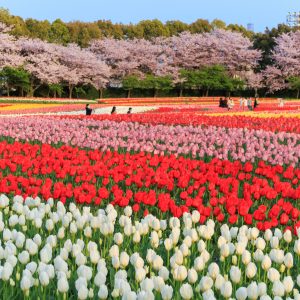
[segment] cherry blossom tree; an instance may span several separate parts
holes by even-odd
[[[0,23],[0,69],[3,69],[5,67],[16,67],[20,66],[24,63],[24,59],[20,54],[20,48],[15,38],[9,34],[9,33],[12,28],[5,25],[6,24]]]
[[[58,59],[58,50],[59,46],[49,43],[43,41],[38,39],[32,39],[22,38],[18,40],[18,46],[19,44],[21,54],[24,59],[24,69],[28,71],[31,75],[30,82],[30,90],[29,95],[33,96],[35,91],[43,84],[58,84],[62,80],[61,73],[61,66]]]
[[[299,30],[294,32],[284,33],[276,38],[275,41],[276,45],[272,54],[272,58],[274,62],[274,66],[268,66],[266,70],[263,72],[269,91],[272,92],[290,87],[288,83],[290,78],[295,78],[300,77],[300,34]]]
[[[207,66],[218,65],[216,64],[223,65],[233,75],[239,75],[245,71],[250,70],[257,66],[258,62],[261,57],[261,52],[254,49],[251,41],[239,33],[218,29],[211,32],[200,34],[192,34],[188,32],[185,32],[178,36],[172,37],[166,40],[169,45],[173,50],[173,58],[174,64],[180,68],[187,69],[198,69]]]
[[[61,65],[61,74],[63,78],[63,81],[67,83],[69,88],[69,97],[72,98],[72,92],[75,86],[79,84],[89,84],[93,85],[96,89],[101,91],[106,85],[110,76],[110,68],[98,57],[93,53],[86,49],[82,49],[78,46],[74,44],[71,44],[66,47],[61,46],[59,50],[59,61]]]

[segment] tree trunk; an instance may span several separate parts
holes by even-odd
[[[127,93],[127,98],[130,98],[131,96],[131,90],[128,90]]]
[[[24,89],[25,88],[21,87],[21,97],[24,97]]]
[[[182,97],[183,95],[183,88],[181,87],[180,86],[179,97]]]
[[[209,89],[207,89],[206,92],[206,97],[208,97],[209,93]]]
[[[257,90],[259,89],[255,88],[254,90],[255,92],[255,96],[257,99],[258,95]]]
[[[99,98],[102,99],[103,97],[103,89],[101,89],[103,88],[99,89]]]
[[[8,84],[7,86],[7,92],[8,98],[10,95],[10,88]]]
[[[157,96],[157,94],[158,90],[156,89],[154,89],[154,92],[153,95],[155,99]]]
[[[69,84],[69,97],[71,100],[72,96],[72,95],[74,87],[73,85]]]
[[[297,100],[299,98],[299,94],[300,90],[298,88],[297,90]]]
[[[54,90],[54,98],[58,97],[57,96],[57,92],[58,91]]]

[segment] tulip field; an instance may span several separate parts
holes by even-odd
[[[31,103],[4,103],[0,105],[0,288],[2,299],[140,299],[201,299],[205,300],[220,299],[278,299],[300,299],[300,102],[291,101],[280,107],[270,100],[261,102],[254,112],[239,108],[237,101],[233,110],[219,108],[214,102],[195,100],[178,100],[162,99],[154,104],[153,100],[137,99],[127,104],[124,98],[90,104],[96,113],[89,117],[81,114],[83,103]],[[115,104],[120,113],[112,115],[106,112]],[[133,114],[126,114],[127,106],[133,107]]]

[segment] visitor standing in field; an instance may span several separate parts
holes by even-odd
[[[111,113],[111,115],[117,114],[116,113],[116,106],[113,106]]]
[[[132,110],[132,108],[130,107],[127,112],[127,114],[131,114]]]
[[[244,100],[242,96],[239,100],[239,108],[242,109],[243,109],[244,105]]]
[[[93,110],[93,109],[89,107],[89,104],[86,104],[86,109],[85,107],[86,113],[86,115],[91,115]]]
[[[250,98],[248,98],[247,103],[248,108],[251,112],[252,108],[252,99]]]

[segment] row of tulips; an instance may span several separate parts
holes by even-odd
[[[291,164],[296,166],[299,161],[300,151],[299,134],[281,132],[277,133],[268,132],[261,130],[251,130],[240,128],[227,129],[223,127],[205,126],[176,126],[141,124],[132,122],[115,122],[107,120],[100,122],[96,120],[87,118],[82,119],[47,117],[25,117],[23,118],[0,118],[0,131],[2,135],[20,140],[36,140],[42,143],[54,144],[61,143],[105,151],[107,149],[124,149],[128,151],[142,151],[162,155],[170,153],[177,155],[186,155],[191,157],[204,159],[208,157],[215,157],[221,159],[239,160],[243,162],[261,159],[275,165]]]
[[[271,115],[267,113],[263,115],[250,114],[244,113],[246,115],[234,113],[231,115],[225,113],[214,115],[199,113],[195,112],[184,112],[162,113],[158,115],[154,113],[136,114],[128,116],[129,115],[95,115],[87,117],[89,119],[93,119],[99,121],[107,120],[119,122],[137,122],[143,124],[145,123],[155,125],[161,124],[166,125],[186,125],[199,126],[203,125],[210,126],[214,126],[230,128],[243,128],[276,132],[283,132],[300,133],[300,121],[299,114],[286,113],[286,114],[281,113],[277,115],[273,114]],[[78,116],[61,116],[64,118],[78,118]],[[84,119],[84,116],[79,117]]]
[[[97,101],[95,100],[84,99],[64,98],[59,98],[39,97],[17,97],[13,96],[9,97],[8,96],[4,97],[0,97],[0,102],[13,103],[97,103]]]
[[[35,197],[40,196],[45,199],[52,198],[67,203],[72,202],[83,204],[105,205],[109,203],[122,207],[132,205],[135,211],[153,212],[157,214],[168,213],[180,218],[185,212],[197,209],[201,214],[201,223],[212,217],[221,223],[225,222],[235,224],[245,223],[250,225],[255,224],[260,230],[264,230],[280,226],[296,231],[300,224],[300,207],[299,203],[300,193],[300,170],[291,166],[285,168],[281,166],[271,166],[260,160],[257,165],[249,162],[244,164],[238,161],[232,162],[215,158],[209,162],[172,156],[160,156],[142,153],[134,154],[94,150],[87,151],[67,146],[56,148],[49,145],[35,145],[16,142],[10,144],[5,141],[0,143],[0,193]]]
[[[210,219],[203,225],[198,224],[201,217],[198,211],[184,214],[181,220],[173,217],[167,220],[150,215],[138,218],[129,206],[120,212],[110,205],[103,209],[84,207],[78,207],[73,203],[66,207],[60,202],[55,203],[51,198],[46,203],[39,199],[15,197],[11,200],[3,194],[0,197],[0,228],[1,234],[0,257],[1,263],[0,270],[1,296],[5,299],[11,298],[20,299],[104,299],[141,300],[202,299],[206,300],[223,299],[300,300],[300,278],[299,272],[300,234],[294,237],[289,230],[283,232],[279,229],[262,233],[256,228],[245,226],[237,227],[219,224]]]

